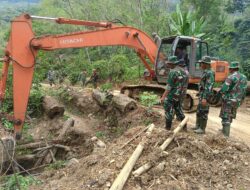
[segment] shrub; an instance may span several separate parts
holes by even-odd
[[[150,107],[158,103],[159,102],[158,98],[159,99],[157,95],[152,92],[144,92],[140,95],[139,99],[140,97],[140,100],[141,104],[145,106]]]

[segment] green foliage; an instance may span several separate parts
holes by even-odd
[[[64,113],[63,118],[64,122],[65,121],[67,120],[71,117],[69,116]]]
[[[57,170],[65,167],[66,165],[66,161],[62,160],[59,160],[51,164],[46,168],[49,170],[53,170],[51,169]]]
[[[188,10],[187,12],[183,11],[181,11],[179,4],[176,7],[176,12],[171,15],[170,20],[170,28],[172,31],[172,33],[180,35],[192,36],[201,37],[205,35],[205,33],[203,33],[203,29],[204,29],[206,23],[204,17],[196,18],[196,15],[192,12],[194,11]]]
[[[100,86],[101,91],[103,91],[104,92],[112,89],[113,85],[112,83],[106,83]]]
[[[159,102],[159,97],[155,94],[152,92],[144,92],[140,95],[139,99],[140,97],[140,101],[142,105],[149,107],[151,107]]]
[[[1,118],[1,122],[4,127],[9,130],[12,130],[13,128],[13,124],[9,121],[4,118]]]
[[[95,135],[97,138],[101,138],[105,136],[104,132],[102,131],[97,131]]]
[[[13,190],[18,190],[18,186],[16,180],[17,177],[18,183],[19,184],[21,189],[24,190],[28,190],[30,185],[35,184],[41,184],[41,182],[37,180],[30,176],[27,176],[25,177],[21,175],[17,174],[15,178],[15,175],[11,175],[11,176],[5,178],[6,183],[4,189]]]
[[[38,83],[34,83],[32,88],[30,94],[27,111],[28,114],[32,116],[40,116],[42,113],[42,102],[44,94],[41,88],[41,85]]]

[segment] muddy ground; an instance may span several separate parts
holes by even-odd
[[[145,134],[143,133],[129,144],[124,146],[134,135],[138,133],[148,125],[153,122],[156,126],[141,156],[134,167],[136,169],[147,162],[153,162],[155,167],[138,177],[130,176],[124,188],[128,190],[152,189],[156,190],[171,189],[175,190],[180,189],[238,189],[246,190],[250,188],[250,171],[249,124],[249,111],[247,105],[241,108],[237,118],[234,122],[232,128],[231,138],[227,139],[222,136],[217,130],[220,126],[220,119],[217,117],[219,108],[211,108],[208,126],[208,132],[204,135],[196,135],[189,128],[188,132],[180,132],[167,149],[165,154],[161,153],[158,148],[173,132],[167,132],[164,128],[164,119],[161,108],[153,109],[149,109],[139,105],[137,109],[124,114],[113,112],[99,106],[92,98],[90,88],[80,92],[83,98],[79,101],[73,100],[69,102],[64,102],[66,106],[66,111],[63,117],[50,120],[45,116],[33,122],[38,124],[28,132],[35,138],[33,139],[52,139],[59,133],[61,124],[67,119],[72,117],[75,121],[74,128],[81,132],[81,136],[68,137],[67,145],[73,147],[74,150],[72,155],[58,157],[57,159],[64,158],[63,166],[59,168],[47,167],[43,170],[33,172],[38,173],[37,178],[43,183],[29,188],[35,190],[49,189],[53,190],[104,189],[109,189],[115,178],[119,173]],[[103,148],[91,141],[92,136],[96,136],[106,144]],[[195,118],[195,113],[187,114],[190,118],[189,126],[193,125]],[[178,121],[174,121],[174,128],[178,125]],[[111,122],[115,120],[115,126]]]

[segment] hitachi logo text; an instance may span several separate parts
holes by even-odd
[[[81,38],[76,38],[74,39],[68,39],[60,40],[60,44],[70,44],[79,43],[83,42],[83,39]]]

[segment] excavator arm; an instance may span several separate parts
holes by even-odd
[[[154,65],[157,53],[157,46],[147,34],[135,28],[127,26],[116,26],[108,22],[94,22],[60,18],[52,18],[31,16],[27,14],[23,14],[12,21],[10,39],[7,46],[4,59],[0,87],[0,98],[1,102],[4,98],[6,84],[8,69],[10,62],[13,64],[13,81],[14,125],[14,131],[17,139],[21,139],[21,133],[24,122],[33,77],[36,55],[39,50],[51,51],[56,49],[89,47],[102,46],[124,46],[135,49],[135,50],[145,66],[149,71],[152,78],[155,74],[152,65]],[[89,31],[81,31],[67,34],[55,35],[50,35],[39,37],[35,37],[32,28],[32,19],[43,19],[52,20],[59,24],[69,24],[95,27],[98,29]],[[146,57],[150,60],[151,66],[147,61]]]

